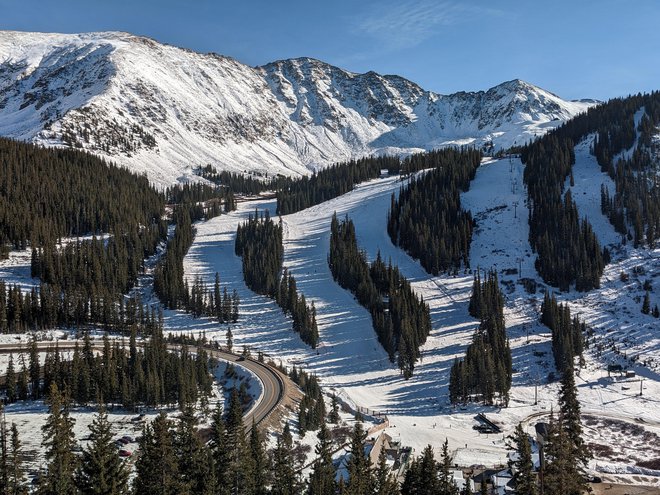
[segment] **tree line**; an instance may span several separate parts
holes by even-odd
[[[10,354],[4,388],[9,403],[19,400],[41,399],[54,383],[61,390],[66,390],[71,400],[78,404],[85,405],[94,403],[117,404],[129,409],[134,409],[139,405],[152,406],[177,404],[182,408],[199,400],[205,403],[211,392],[212,384],[211,367],[207,352],[199,346],[193,355],[184,344],[178,352],[169,352],[161,330],[162,322],[159,321],[151,337],[138,347],[136,341],[137,329],[133,326],[128,347],[104,336],[102,352],[97,353],[86,332],[81,346],[76,342],[70,358],[60,350],[57,344],[47,350],[44,365],[40,364],[38,350],[34,339],[29,348],[29,358],[27,363],[22,353],[17,364]]]
[[[174,208],[173,217],[175,226],[174,235],[168,240],[166,249],[154,272],[154,291],[166,307],[172,309],[182,309],[196,317],[205,316],[217,319],[220,323],[238,322],[240,298],[235,288],[230,295],[226,286],[221,288],[219,273],[216,272],[213,287],[209,289],[201,277],[196,277],[191,286],[184,276],[184,270],[183,261],[194,240],[195,232],[193,221],[203,218],[209,219],[214,214],[214,210],[205,209],[199,210],[199,204],[185,203]],[[230,206],[226,202],[225,212]]]
[[[605,185],[601,189],[601,211],[607,216],[617,232],[623,235],[625,240],[632,240],[635,247],[646,246],[653,249],[660,234],[660,186],[657,173],[657,151],[654,147],[653,138],[657,134],[660,121],[660,91],[649,94],[639,95],[609,102],[599,110],[603,114],[591,149],[603,171],[609,174],[615,184],[615,190],[612,197]],[[615,160],[618,154],[631,148],[636,142],[637,146],[627,159],[622,156]],[[644,112],[636,129],[634,122],[634,116],[642,108]]]
[[[584,338],[587,328],[585,323],[579,320],[578,316],[571,316],[571,312],[568,305],[558,303],[556,297],[550,294],[546,291],[541,309],[541,322],[551,330],[552,338],[552,350],[556,369],[560,372],[564,372],[566,368],[573,368],[575,357],[580,357],[581,362],[585,343]]]
[[[503,311],[504,305],[504,298],[498,283],[497,271],[491,270],[482,283],[479,271],[475,275],[469,309],[470,315],[481,320],[463,359],[456,358],[450,370],[449,397],[452,404],[469,401],[472,395],[480,396],[484,403],[491,404],[497,393],[506,407],[512,378],[512,358],[507,336]]]
[[[601,204],[602,210],[610,219],[617,231],[627,233],[626,220],[634,229],[629,235],[640,246],[646,237],[652,244],[659,234],[656,181],[644,182],[644,171],[648,171],[649,156],[645,153],[660,117],[660,93],[655,93],[613,99],[606,103],[592,108],[520,150],[521,157],[526,166],[524,176],[530,204],[530,243],[539,256],[535,266],[546,282],[567,291],[573,283],[578,291],[586,291],[599,287],[599,280],[610,253],[601,249],[590,225],[586,220],[580,220],[575,203],[569,192],[563,193],[566,179],[572,178],[571,168],[575,160],[574,145],[591,134],[597,134],[591,149],[603,171],[608,173],[616,183],[615,198],[609,198],[609,191],[603,190]],[[615,156],[635,143],[636,135],[633,114],[644,105],[646,118],[642,118],[639,126],[641,150],[628,160],[614,163]]]
[[[529,239],[531,247],[538,255],[535,264],[537,270],[545,282],[566,291],[574,284],[577,291],[587,291],[600,286],[600,279],[609,255],[606,249],[602,250],[593,229],[586,219],[580,219],[577,208],[570,191],[564,192],[564,183],[571,173],[571,169],[575,160],[573,136],[567,136],[561,131],[552,131],[522,150],[521,157],[525,165],[524,180],[527,185],[530,211],[529,216]]]
[[[470,212],[462,210],[460,202],[460,191],[467,191],[481,161],[481,152],[471,149],[460,150],[448,148],[426,153],[414,155],[406,160],[402,166],[408,168],[433,169],[424,174],[412,178],[407,186],[401,188],[397,199],[393,193],[387,219],[388,233],[394,244],[402,248],[419,261],[426,271],[434,275],[452,270],[458,270],[462,266],[469,267],[469,253],[473,227],[474,223]],[[414,162],[414,165],[407,165],[408,161]]]
[[[294,179],[278,175],[274,177],[263,176],[258,173],[254,173],[251,175],[243,174],[239,174],[227,171],[222,171],[218,172],[216,168],[211,165],[207,165],[196,170],[197,175],[206,179],[218,186],[230,191],[233,193],[255,195],[264,192],[282,189],[289,185]]]
[[[303,341],[313,349],[317,347],[319,340],[318,328],[316,320],[316,309],[314,303],[308,304],[304,295],[298,291],[295,279],[283,266],[283,255],[282,228],[281,221],[278,225],[271,219],[268,210],[261,214],[255,211],[254,216],[250,215],[247,221],[238,226],[235,244],[235,253],[242,258],[243,275],[247,286],[255,292],[273,298],[281,308],[284,313],[291,316],[293,330],[298,333]]]
[[[76,454],[77,441],[74,435],[70,395],[52,382],[47,401],[49,413],[42,431],[46,449],[45,464],[37,483],[37,493],[47,495],[127,495],[133,493],[137,495],[213,494],[222,495],[301,495],[305,494],[330,495],[336,494],[397,495],[399,491],[397,484],[387,465],[384,450],[376,467],[371,465],[366,448],[366,433],[361,422],[355,424],[348,447],[347,474],[337,481],[337,469],[332,459],[333,445],[325,420],[320,423],[315,459],[307,480],[301,476],[302,459],[297,455],[288,422],[277,437],[274,448],[267,450],[262,434],[253,424],[248,436],[245,430],[242,404],[237,389],[232,390],[227,410],[223,411],[219,403],[214,411],[210,428],[200,430],[192,406],[185,407],[177,419],[170,419],[163,413],[144,425],[140,438],[134,476],[130,476],[130,468],[119,456],[113,441],[112,427],[105,409],[101,407],[89,429],[89,440],[80,455]],[[0,450],[0,489],[9,495],[26,495],[25,457],[15,423],[8,429],[3,415],[0,425],[0,439],[4,448]]]
[[[328,257],[328,263],[335,280],[341,286],[354,294],[358,302],[370,312],[373,326],[379,341],[393,362],[397,356],[397,362],[406,380],[412,376],[415,364],[421,355],[419,348],[423,345],[431,329],[430,311],[428,305],[414,293],[409,283],[391,263],[385,264],[379,253],[371,265],[367,262],[366,253],[358,248],[354,224],[348,217],[340,222],[334,214],[331,223],[330,249]]]
[[[336,164],[318,171],[309,177],[305,176],[284,185],[277,192],[277,214],[282,215],[294,213],[329,200],[349,192],[359,183],[370,179],[378,178],[384,168],[391,173],[398,173],[401,166],[399,158],[383,156],[384,157],[368,157],[343,163]]]
[[[52,245],[60,238],[120,231],[120,233],[133,232],[137,226],[150,226],[158,223],[162,214],[165,200],[163,195],[150,186],[146,177],[138,175],[84,152],[65,149],[51,149],[0,137],[0,246],[24,250],[29,244],[35,247],[47,244]]]

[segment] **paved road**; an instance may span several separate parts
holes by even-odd
[[[257,425],[266,420],[269,416],[278,406],[284,397],[285,385],[281,376],[276,370],[264,363],[248,358],[242,358],[241,356],[218,349],[212,346],[203,346],[209,355],[218,359],[234,363],[248,370],[258,377],[262,384],[262,395],[256,399],[256,405],[244,416],[245,427],[250,428],[253,422]],[[28,352],[29,344],[0,344],[0,354]],[[60,340],[58,344],[60,350],[71,350],[75,347],[76,341]],[[39,350],[44,352],[54,347],[55,342],[39,342],[37,345]],[[95,350],[101,350],[103,346],[102,342],[94,341],[93,346]],[[168,349],[174,351],[178,350],[180,346],[168,343]],[[77,341],[80,346],[81,341]]]

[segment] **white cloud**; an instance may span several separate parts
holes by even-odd
[[[389,48],[396,49],[412,47],[433,36],[440,27],[452,25],[477,17],[486,16],[502,16],[504,12],[494,9],[467,5],[455,1],[409,0],[402,3],[391,3],[378,6],[378,11],[368,15],[357,23],[357,29],[362,33],[373,37],[384,43]]]

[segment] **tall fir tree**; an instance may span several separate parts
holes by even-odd
[[[387,464],[387,458],[384,446],[382,446],[380,452],[379,451],[378,463],[375,470],[375,495],[399,495],[399,488],[395,478]]]
[[[277,439],[275,448],[273,452],[271,495],[301,495],[304,487],[299,478],[296,462],[293,453],[293,440],[288,422],[284,426],[282,433]]]
[[[336,489],[335,476],[336,478],[336,470],[332,461],[332,443],[328,429],[324,421],[322,422],[317,435],[317,444],[315,448],[316,459],[314,463],[309,478],[307,495],[331,495],[335,493]]]
[[[24,461],[24,455],[18,431],[16,424],[12,423],[11,430],[11,440],[9,452],[9,460],[7,482],[7,495],[27,495],[28,491],[25,478]]]
[[[142,495],[180,495],[181,485],[179,481],[179,471],[178,462],[174,445],[174,437],[171,423],[163,412],[153,420],[152,424],[148,424],[143,428],[142,437],[139,443],[140,455],[135,463],[136,475],[134,482],[135,493]]]
[[[121,459],[118,455],[112,437],[111,424],[108,419],[107,413],[102,406],[96,417],[90,425],[89,444],[83,451],[81,461],[76,474],[76,483],[81,495],[123,495],[128,493],[128,479],[129,473]]]
[[[346,493],[349,495],[370,495],[373,491],[375,483],[369,458],[366,454],[365,447],[366,433],[361,422],[357,422],[354,427],[351,437],[349,449],[350,457],[347,464],[348,479],[346,483]]]
[[[536,478],[534,471],[534,465],[532,459],[531,443],[527,434],[524,430],[520,422],[516,427],[513,434],[509,439],[509,448],[515,452],[517,457],[510,465],[513,475],[516,492],[520,495],[538,495],[538,490]]]
[[[67,393],[59,390],[56,384],[52,383],[49,391],[48,398],[49,413],[45,424],[42,428],[44,438],[43,443],[46,448],[45,458],[47,463],[46,474],[42,477],[38,490],[38,495],[76,495],[78,492],[75,481],[75,473],[79,462],[78,458],[74,452],[74,448],[76,444],[73,429],[74,421],[70,416],[70,400]]]

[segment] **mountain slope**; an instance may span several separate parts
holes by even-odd
[[[330,163],[374,153],[406,153],[451,144],[483,144],[492,141],[497,148],[523,142],[586,109],[591,102],[568,102],[546,91],[518,80],[504,83],[485,92],[461,93],[445,96],[426,91],[404,78],[369,73],[357,75],[310,58],[285,60],[254,68],[227,57],[193,52],[125,33],[112,32],[69,35],[13,32],[0,32],[0,135],[46,144],[80,147],[147,174],[153,182],[164,185],[190,177],[193,167],[210,163],[224,170],[292,175],[303,174]]]

